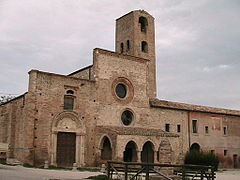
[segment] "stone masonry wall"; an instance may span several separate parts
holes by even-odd
[[[98,49],[95,49],[94,54],[94,62],[96,73],[96,78],[98,98],[99,103],[97,125],[100,126],[109,126],[130,128],[131,127],[143,127],[150,130],[153,129],[159,129],[160,132],[164,127],[165,122],[171,122],[173,128],[174,127],[173,123],[180,123],[183,129],[186,125],[184,119],[188,116],[183,112],[169,111],[152,108],[150,110],[149,102],[149,98],[147,94],[147,60],[111,53],[111,52]],[[135,143],[138,144],[140,149],[142,148],[143,144],[149,140],[152,140],[156,146],[156,150],[157,152],[161,142],[164,138],[158,138],[155,136],[146,137],[142,135],[133,135],[129,136],[125,135],[117,136],[117,147],[114,156],[115,160],[123,160],[123,152],[126,145],[131,139],[134,139]],[[128,91],[131,91],[131,87],[133,90],[133,94],[129,101],[127,99],[121,100],[116,97],[114,85],[115,80],[123,77],[127,79],[132,83],[128,87]],[[170,143],[172,148],[173,160],[175,162],[179,162],[179,155],[182,156],[182,142],[188,137],[181,131],[180,135],[184,136],[180,138],[176,137],[166,137]],[[127,126],[124,126],[121,121],[121,114],[125,109],[130,109],[134,115],[134,119],[131,125]],[[96,137],[96,145],[102,140]]]
[[[37,73],[35,81],[30,83],[36,84],[36,87],[32,88],[31,92],[35,94],[36,98],[35,103],[35,109],[36,113],[34,119],[34,148],[35,150],[34,157],[36,164],[42,164],[46,160],[52,161],[51,160],[52,153],[56,153],[56,150],[52,148],[52,134],[53,122],[59,114],[67,111],[63,109],[64,96],[69,89],[74,91],[74,108],[73,112],[77,114],[77,118],[79,118],[81,122],[83,121],[84,126],[88,127],[84,136],[86,144],[86,149],[91,141],[91,137],[94,126],[95,104],[95,100],[96,98],[94,93],[95,89],[93,81],[89,81],[83,80],[76,78],[53,74],[36,71],[30,71],[30,77]],[[93,153],[93,149],[92,151],[89,147],[86,151],[85,157],[86,165],[90,160],[88,153]]]
[[[82,70],[79,70],[79,72],[73,73],[68,76],[73,77],[74,77],[82,79],[91,80],[93,80],[94,79],[93,74],[93,70],[92,66],[88,66],[90,67],[83,68]]]
[[[192,123],[192,120],[197,120],[197,127],[198,131],[197,133],[193,133],[191,128],[191,136],[190,140],[191,144],[195,143],[199,144],[202,150],[207,151],[212,151],[219,156],[221,165],[225,167],[233,168],[233,155],[236,154],[239,158],[240,154],[240,135],[239,131],[240,127],[240,116],[222,115],[219,114],[207,113],[191,112],[190,119]],[[208,133],[205,132],[205,127],[208,126]],[[223,128],[226,127],[226,134],[224,134]],[[228,151],[224,156],[224,150]],[[191,123],[189,127],[193,127]]]

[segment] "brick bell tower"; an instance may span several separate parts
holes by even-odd
[[[135,10],[121,17],[116,20],[116,34],[115,51],[119,53],[138,57],[146,59],[147,63],[148,72],[147,79],[148,84],[147,85],[147,91],[149,98],[156,98],[156,71],[155,48],[155,37],[154,18],[150,14],[143,10]]]

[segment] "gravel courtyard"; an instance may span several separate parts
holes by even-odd
[[[48,180],[52,179],[57,180],[61,179],[62,180],[77,180],[86,178],[90,176],[93,176],[98,175],[103,173],[97,172],[87,172],[89,171],[84,172],[76,171],[78,172],[73,171],[61,170],[49,170],[34,168],[27,168],[20,166],[8,166],[0,164],[0,180]]]
[[[0,180],[48,180],[52,179],[57,180],[61,179],[62,180],[77,180],[86,178],[90,176],[93,176],[103,174],[99,172],[82,172],[78,171],[76,172],[72,171],[60,170],[49,170],[33,168],[27,168],[20,166],[8,166],[0,164]],[[217,172],[217,176],[216,180],[240,180],[240,169],[238,170],[230,170],[221,172]]]

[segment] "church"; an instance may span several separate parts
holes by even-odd
[[[116,19],[116,27],[115,52],[97,48],[93,50],[93,61],[92,65],[66,75],[57,74],[35,70],[29,71],[29,78],[28,91],[22,95],[0,105],[0,143],[8,143],[9,149],[6,155],[8,162],[15,161],[36,166],[43,166],[47,160],[49,165],[61,167],[72,167],[75,162],[78,167],[89,166],[99,166],[109,160],[132,162],[170,163],[175,164],[183,163],[184,154],[190,150],[208,151],[217,155],[221,166],[235,168],[240,167],[240,111],[181,103],[159,100],[156,96],[156,70],[154,18],[147,12],[143,10],[136,10]]]

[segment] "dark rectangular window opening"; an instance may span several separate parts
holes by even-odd
[[[165,124],[165,130],[166,132],[170,132],[170,124]]]
[[[181,132],[181,125],[177,125],[177,132]]]
[[[228,155],[227,154],[227,150],[224,150],[224,156]]]
[[[192,132],[194,133],[198,133],[197,128],[197,120],[192,120]]]
[[[227,135],[227,127],[223,127],[223,134],[226,135]]]
[[[205,134],[209,134],[209,130],[208,126],[205,126]]]
[[[212,150],[210,151],[212,155],[213,154],[215,153],[215,150]]]
[[[64,99],[64,110],[73,110],[74,104],[74,97],[69,96],[65,96]]]

